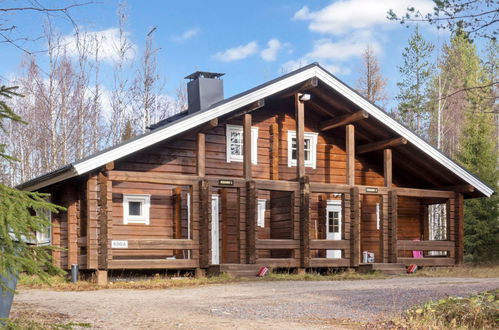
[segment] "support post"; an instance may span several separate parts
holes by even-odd
[[[257,219],[256,204],[257,194],[256,189],[256,185],[254,181],[247,181],[246,206],[246,217],[247,215],[246,224],[246,240],[247,262],[249,264],[255,264],[257,260],[256,247],[256,223]]]
[[[297,174],[297,178],[300,179],[305,176],[304,155],[304,103],[300,99],[301,94],[297,93],[299,94],[295,94],[295,106],[296,128],[296,150]]]
[[[385,186],[391,188],[392,186],[392,150],[390,149],[384,149],[384,182]]]
[[[388,191],[388,213],[389,219],[388,217],[389,233],[389,263],[397,263],[397,221],[398,213],[397,215],[398,203],[397,194],[395,190]]]
[[[455,261],[456,265],[462,265],[464,261],[464,198],[462,193],[456,193],[455,202],[455,245]]]
[[[197,174],[200,178],[205,176],[205,134],[200,132],[201,133],[197,133],[197,139],[196,160]]]
[[[209,233],[208,226],[209,228],[211,210],[209,197],[209,193],[210,189],[209,184],[207,180],[201,180],[199,183],[199,193],[200,197],[199,210],[199,239],[200,259],[199,263],[201,268],[207,268],[209,263]]]
[[[358,187],[354,187],[350,189],[351,207],[351,213],[350,211],[351,219],[351,233],[350,237],[351,247],[351,252],[350,263],[351,267],[356,267],[359,265],[361,252],[360,231],[360,195]]]
[[[108,236],[110,229],[110,223],[112,226],[112,216],[111,221],[108,217],[112,211],[112,194],[110,190],[112,189],[112,183],[102,172],[98,174],[99,192],[98,200],[99,210],[99,216],[98,220],[100,229],[98,251],[99,251],[98,262],[98,270],[106,270],[108,266],[109,254],[111,251],[109,244],[110,244],[110,240]]]
[[[66,192],[67,196],[66,195],[68,205],[67,208],[67,219],[68,241],[68,268],[70,268],[72,264],[78,264],[78,246],[77,241],[78,237],[77,230],[77,218],[76,201],[77,203],[76,192],[72,188],[68,188],[71,190]]]
[[[301,245],[300,243],[301,265],[304,268],[310,268],[310,187],[309,178],[310,177],[306,176],[301,179],[300,186],[301,196],[300,215],[300,237]]]
[[[252,145],[251,132],[252,118],[251,114],[244,114],[243,121],[243,175],[246,180],[251,180],[252,176],[252,159],[251,155]]]
[[[346,166],[347,170],[347,184],[351,186],[355,186],[355,129],[354,125],[350,124],[346,126],[346,146],[347,162]]]
[[[182,203],[181,188],[182,187],[178,186],[173,189],[174,209],[174,235],[175,239],[180,239],[182,238],[181,211]],[[177,258],[181,258],[183,254],[182,255],[182,250],[176,250],[175,249],[174,254]]]
[[[97,285],[100,286],[106,286],[108,283],[108,274],[107,270],[96,270],[95,272]]]

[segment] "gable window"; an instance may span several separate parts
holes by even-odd
[[[260,227],[265,227],[265,220],[266,204],[266,200],[264,199],[258,199],[258,205],[257,203],[258,208],[258,212],[257,225]]]
[[[243,162],[243,127],[236,125],[226,125],[226,144],[227,162]],[[257,165],[257,151],[258,131],[258,127],[252,127],[251,130],[252,148],[251,153],[252,163]]]
[[[316,159],[317,141],[318,133],[310,132],[304,132],[304,166],[309,167],[316,168]],[[288,167],[296,166],[297,156],[296,133],[295,131],[288,131]]]
[[[124,224],[136,223],[137,224],[144,224],[148,225],[150,222],[150,195],[123,195],[123,212],[124,210],[123,218]]]

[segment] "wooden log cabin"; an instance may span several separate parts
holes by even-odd
[[[52,226],[49,238],[52,244],[66,249],[54,252],[54,263],[66,269],[77,263],[80,269],[93,270],[106,279],[108,269],[193,269],[199,274],[210,268],[225,270],[252,270],[259,266],[304,270],[318,268],[356,268],[365,262],[441,266],[457,265],[463,263],[463,199],[490,196],[495,191],[315,63],[224,100],[221,74],[198,72],[188,76],[188,110],[152,125],[147,133],[25,183],[19,188],[51,193],[51,201],[67,208],[66,212],[51,215]]]

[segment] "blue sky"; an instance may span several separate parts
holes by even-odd
[[[134,46],[133,57],[139,57],[143,49],[145,36],[155,26],[155,45],[160,49],[158,53],[158,71],[166,79],[165,93],[173,95],[176,88],[184,82],[183,77],[197,70],[220,72],[226,73],[224,80],[226,96],[230,96],[276,77],[287,71],[317,61],[348,84],[354,87],[358,76],[361,52],[368,43],[375,49],[379,57],[383,73],[389,80],[389,95],[392,99],[396,94],[396,83],[399,79],[397,65],[401,65],[401,54],[412,30],[386,19],[386,13],[390,7],[401,13],[409,4],[425,10],[431,10],[432,4],[430,0],[355,0],[330,1],[320,0],[311,2],[294,0],[282,1],[275,0],[263,1],[150,1],[128,0],[129,18],[127,29],[128,37]],[[112,44],[117,24],[116,11],[119,1],[111,0],[74,9],[71,16],[88,30],[107,36],[108,43]],[[22,52],[4,44],[1,46],[0,77],[10,77],[18,70]],[[19,33],[41,34],[42,18],[33,19],[33,15],[19,14],[10,18],[20,27]],[[448,38],[447,32],[438,32],[434,27],[422,26],[421,30],[427,39],[436,43],[444,41]],[[73,28],[66,20],[54,18],[54,23],[59,31],[70,38]],[[110,72],[112,56],[103,63],[103,72]],[[41,1],[47,5],[59,5],[65,1]],[[29,47],[42,49],[44,44],[34,43]],[[43,64],[45,54],[37,54]],[[104,85],[109,83],[104,79]]]

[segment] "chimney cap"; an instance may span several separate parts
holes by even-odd
[[[218,78],[224,75],[224,73],[218,73],[201,71],[197,71],[185,77],[184,79],[188,79],[193,80],[197,79],[201,77],[213,79],[216,78]]]

